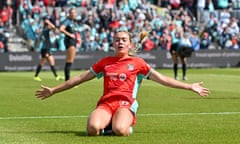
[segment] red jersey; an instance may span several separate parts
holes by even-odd
[[[104,58],[99,61],[93,65],[90,69],[93,74],[98,78],[104,77],[104,88],[103,95],[98,102],[102,102],[116,100],[125,100],[131,103],[133,103],[136,98],[137,92],[143,78],[148,78],[151,73],[151,67],[141,58],[136,57],[132,57],[121,59],[123,58],[109,56],[109,57]]]

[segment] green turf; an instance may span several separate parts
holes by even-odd
[[[49,86],[53,86],[61,82],[55,80],[51,72],[47,71],[43,71],[40,75],[44,82],[37,82],[32,80],[34,72],[0,72],[0,79],[1,90],[0,99],[0,144],[73,144],[77,143],[82,144],[101,144],[112,143],[123,144],[127,143],[138,144],[236,144],[240,142],[240,92],[239,88],[240,80],[240,69],[235,69],[188,69],[188,83],[203,81],[205,86],[211,88],[211,93],[209,97],[203,98],[192,92],[164,87],[148,80],[144,80],[138,94],[138,99],[140,106],[138,110],[138,120],[132,136],[128,137],[107,136],[87,137],[85,132],[87,117],[94,108],[102,92],[102,80],[95,79],[76,88],[63,92],[43,101],[35,98],[34,91],[39,88],[41,84]],[[172,76],[172,70],[162,70],[161,68],[160,72],[168,76]],[[71,75],[77,75],[82,71],[73,71]]]

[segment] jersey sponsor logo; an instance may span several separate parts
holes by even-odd
[[[121,73],[119,76],[120,81],[125,81],[127,77],[128,76],[124,73]]]
[[[134,65],[133,64],[129,64],[128,63],[127,68],[129,71],[133,71],[134,69]]]
[[[108,72],[107,71],[106,76],[117,76],[118,74],[119,73]]]
[[[117,80],[117,75],[119,74],[116,73],[108,72],[107,71],[106,76],[109,76],[111,80]]]

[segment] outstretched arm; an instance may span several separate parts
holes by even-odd
[[[161,84],[169,87],[182,89],[189,90],[190,90],[197,93],[201,96],[208,96],[209,94],[209,89],[207,88],[202,87],[203,82],[199,82],[191,84],[183,83],[185,82],[178,81],[174,79],[163,75],[154,70],[153,69],[152,73],[149,78],[154,81]]]
[[[64,83],[52,88],[48,87],[42,85],[40,90],[38,90],[35,92],[35,96],[38,98],[42,99],[42,100],[51,96],[55,94],[56,93],[58,93],[64,91],[73,87],[82,83],[86,81],[88,81],[94,78],[96,76],[94,75],[89,71],[91,70],[88,70],[84,72],[81,75],[77,76],[76,76],[70,79]]]

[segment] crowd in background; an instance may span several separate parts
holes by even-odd
[[[240,8],[237,4],[240,4],[239,0],[223,0],[219,1],[215,0],[159,0],[155,1],[141,0],[57,0],[18,0],[18,10],[20,14],[20,26],[25,40],[25,44],[29,47],[29,51],[37,51],[40,49],[39,40],[43,27],[43,23],[42,18],[48,16],[58,28],[68,15],[68,9],[72,7],[77,7],[78,12],[78,16],[76,20],[79,24],[78,28],[83,42],[77,46],[78,51],[103,51],[108,52],[113,50],[111,45],[114,31],[119,28],[128,30],[132,35],[133,42],[137,44],[139,40],[139,36],[140,32],[145,31],[149,32],[149,37],[141,46],[140,50],[148,51],[155,50],[170,50],[171,45],[175,42],[177,38],[187,35],[192,47],[196,51],[202,49],[240,49],[239,25],[239,21],[233,14],[231,10],[234,8]],[[1,47],[1,41],[4,45],[8,45],[2,39],[2,28],[8,27],[11,22],[11,14],[13,10],[11,10],[11,0],[1,11],[0,28],[0,49]],[[52,49],[56,51],[65,51],[64,38],[64,34],[57,30],[51,32]],[[6,19],[6,12],[8,15]]]
[[[11,27],[10,26],[12,23],[12,17],[13,13],[12,2],[11,0],[7,0],[5,5],[3,5],[3,6],[0,10],[0,52],[4,52],[4,53],[9,51],[8,44],[8,40],[9,34],[7,30],[7,29]]]

